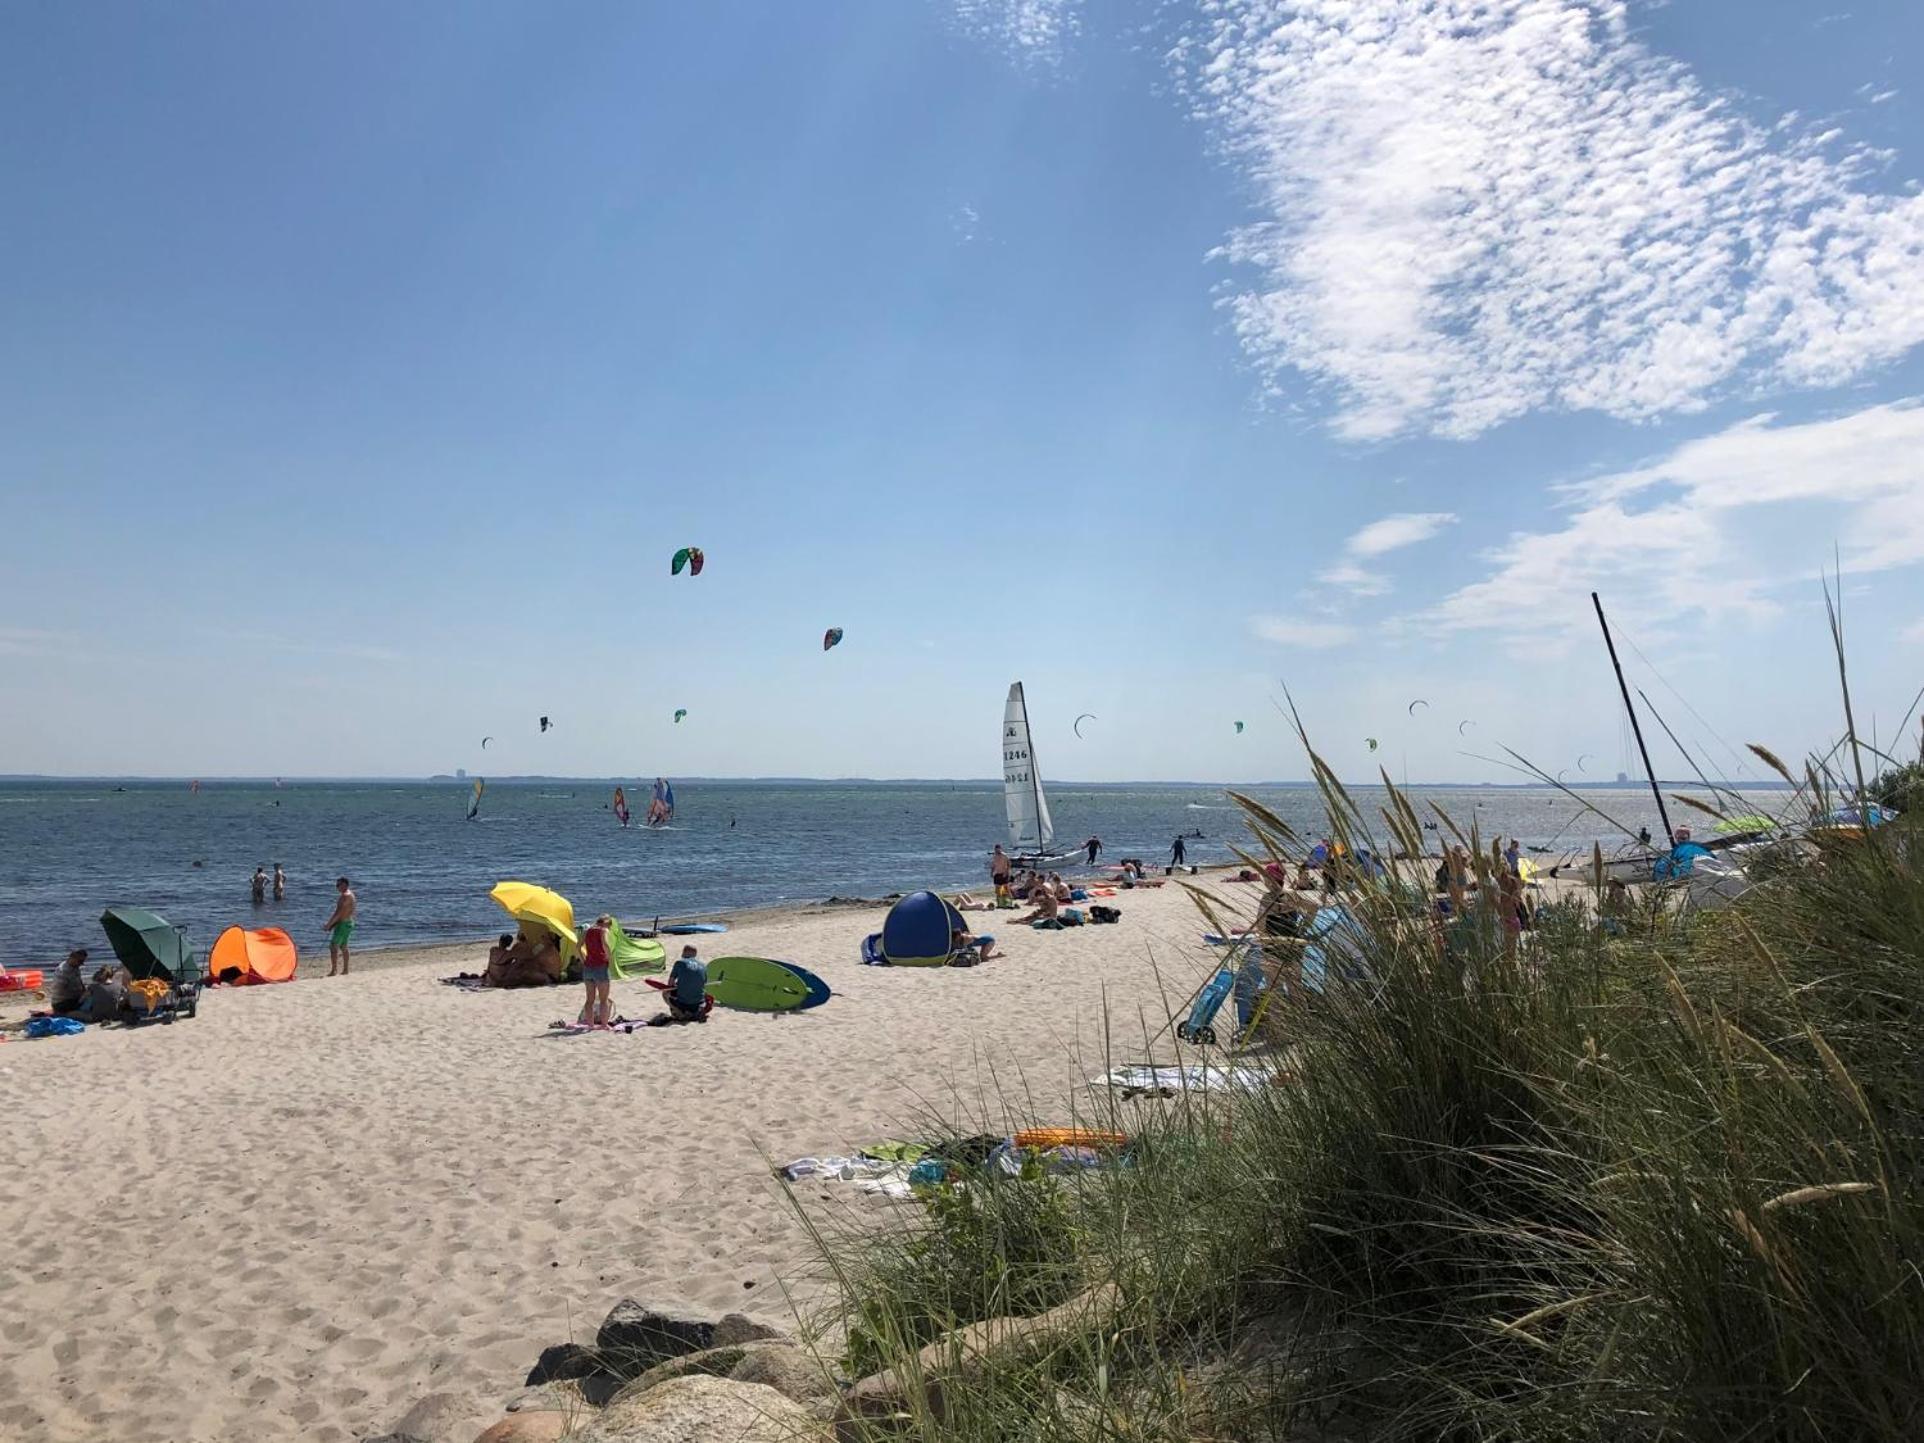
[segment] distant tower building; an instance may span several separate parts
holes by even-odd
[[[1618,785],[1624,785],[1629,783],[1630,779],[1625,772],[1619,771],[1616,775],[1616,781]]]
[[[464,768],[457,768],[455,774],[456,780],[465,780],[468,774]]]

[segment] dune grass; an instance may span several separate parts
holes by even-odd
[[[943,1390],[942,1403],[875,1431],[932,1440],[1472,1439],[1911,1440],[1924,1434],[1924,1054],[1924,837],[1910,819],[1804,847],[1726,911],[1687,914],[1652,906],[1602,928],[1594,892],[1563,904],[1513,953],[1490,907],[1468,900],[1448,929],[1437,925],[1428,888],[1394,876],[1357,881],[1346,900],[1359,976],[1334,978],[1323,994],[1274,994],[1259,1027],[1286,1082],[1239,1100],[1199,1096],[1131,1114],[1139,1135],[1129,1167],[1058,1178],[1032,1173],[930,1197],[907,1227],[826,1241],[851,1322],[848,1370],[901,1366],[942,1330],[992,1315],[1040,1311],[1099,1281],[1118,1284],[1125,1303],[1113,1325],[1015,1365],[988,1367]],[[1316,770],[1339,840],[1420,852],[1421,821],[1400,792],[1370,820],[1318,760]],[[1246,799],[1252,860],[1300,857],[1302,840]],[[1493,893],[1491,860],[1469,832],[1483,897]]]

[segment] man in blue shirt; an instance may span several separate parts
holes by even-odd
[[[707,968],[693,945],[686,945],[670,971],[667,999],[670,1014],[678,1020],[699,1020],[704,1014]]]

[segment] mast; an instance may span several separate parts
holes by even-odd
[[[1626,710],[1663,828],[1666,849],[1674,842],[1674,836],[1640,727],[1598,593],[1593,590],[1592,600],[1606,644]]]

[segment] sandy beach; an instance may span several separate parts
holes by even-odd
[[[1008,956],[973,970],[864,968],[856,949],[883,909],[835,907],[740,915],[728,936],[702,938],[704,954],[785,957],[818,972],[838,993],[827,1006],[790,1017],[718,1012],[709,1025],[556,1038],[547,1024],[578,1010],[580,988],[466,994],[436,979],[481,965],[486,944],[368,954],[348,980],[317,978],[311,952],[294,984],[209,993],[198,1017],[178,1025],[0,1045],[13,1148],[0,1178],[0,1212],[14,1222],[13,1266],[0,1272],[0,1438],[26,1440],[351,1440],[388,1425],[420,1395],[442,1389],[497,1402],[512,1394],[543,1345],[584,1334],[619,1297],[784,1319],[822,1294],[810,1281],[811,1247],[769,1164],[900,1136],[922,1110],[1018,1087],[1034,1096],[1037,1116],[1065,1120],[1083,1081],[1101,1070],[1107,1016],[1117,1061],[1132,1061],[1211,966],[1193,899],[1174,885],[1120,895],[1120,925],[1039,933],[984,915]],[[617,983],[616,1002],[631,1017],[660,1010],[650,988]],[[1218,883],[1247,907],[1256,888]],[[837,1192],[833,1205],[883,1206]]]

